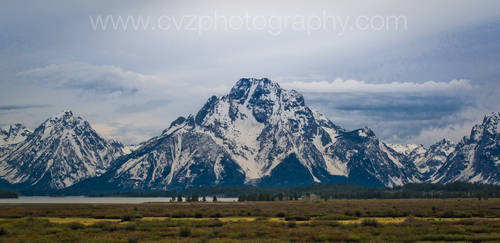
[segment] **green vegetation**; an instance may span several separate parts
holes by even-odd
[[[319,217],[330,220],[346,220],[364,217],[405,217],[410,216],[440,218],[469,218],[473,217],[486,218],[493,218],[500,217],[500,199],[493,198],[486,200],[474,198],[467,199],[332,199],[327,201],[319,199],[315,201],[283,201],[261,202],[238,202],[234,203],[218,202],[181,202],[130,204],[120,205],[110,204],[0,204],[0,218],[47,217],[77,217],[101,219],[115,219],[119,221],[128,222],[147,217],[196,218],[250,217],[294,217],[298,216]]]
[[[496,198],[500,198],[500,186],[495,185],[477,184],[458,182],[446,184],[408,184],[400,187],[390,188],[370,188],[351,185],[318,185],[282,188],[276,187],[257,187],[239,188],[243,190],[238,195],[238,201],[258,201],[299,200],[299,198],[308,198],[312,195],[325,200],[332,199],[370,199],[374,198],[383,199],[425,198],[477,198],[481,199]],[[237,188],[232,187],[230,188],[220,189],[214,188],[220,193],[224,192],[228,193],[232,196],[239,191]]]
[[[17,193],[12,191],[0,190],[0,198],[18,198],[18,194]]]
[[[182,237],[189,237],[191,234],[191,228],[189,227],[190,226],[184,225],[180,227],[179,234]]]
[[[441,241],[500,242],[500,199],[492,198],[487,200],[471,199],[339,199],[309,201],[235,202],[230,203],[218,202],[179,202],[134,204],[126,205],[84,204],[64,205],[50,204],[0,205],[0,242],[232,242],[269,240],[275,242],[288,242],[292,241],[309,242],[400,242]]]
[[[135,191],[129,192],[101,191],[97,192],[77,191],[66,189],[59,191],[20,191],[19,194],[27,196],[36,195],[71,196],[72,195],[85,195],[95,197],[113,196],[116,197],[171,197],[173,201],[181,201],[183,195],[189,201],[195,199],[206,198],[207,196],[226,197],[237,197],[242,201],[261,201],[284,200],[297,200],[308,195],[315,195],[324,199],[370,199],[374,198],[385,199],[416,198],[479,198],[483,199],[494,198],[500,198],[500,185],[477,184],[460,182],[445,184],[408,184],[400,187],[390,188],[374,188],[340,184],[330,185],[321,184],[305,186],[285,187],[266,187],[244,186],[210,187],[202,187],[171,191]]]

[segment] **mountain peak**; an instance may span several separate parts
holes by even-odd
[[[370,128],[366,127],[365,127],[361,129],[359,129],[357,130],[358,134],[358,136],[363,137],[374,137],[376,136],[374,132]]]
[[[82,118],[83,117],[77,116],[70,110],[65,110],[46,120],[42,125],[45,125],[46,127],[59,126],[67,127],[82,126],[87,126],[88,124],[89,123]]]
[[[434,145],[454,145],[454,142],[448,139],[444,138],[443,139],[439,141]]]
[[[228,95],[231,99],[236,100],[244,99],[248,98],[248,94],[252,91],[259,90],[265,93],[275,93],[280,91],[281,89],[277,83],[273,82],[267,78],[260,78],[262,79],[254,78],[242,78],[236,82],[236,83],[231,89],[230,93]]]
[[[63,110],[63,111],[59,113],[55,116],[52,118],[56,119],[60,119],[59,120],[63,119],[67,120],[65,119],[72,118],[74,116],[73,112],[70,110]]]
[[[491,134],[500,133],[500,112],[494,112],[484,117],[483,121],[483,125]]]
[[[264,123],[274,115],[278,115],[285,111],[290,112],[302,110],[307,113],[303,96],[299,93],[293,90],[290,91],[282,89],[278,84],[266,78],[242,78],[236,82],[229,93],[221,97],[213,96],[209,98],[205,104],[196,115],[195,122],[198,126],[204,124],[211,127],[217,127],[227,121],[223,121],[226,116],[233,122],[238,118],[243,119],[252,115],[258,123]],[[279,117],[273,117],[279,120]],[[217,125],[216,123],[222,123]]]
[[[486,115],[484,119],[485,121],[490,120],[496,120],[500,119],[500,112],[493,112],[488,115]]]
[[[500,113],[495,112],[485,116],[482,123],[474,125],[472,129],[469,137],[464,137],[456,146],[454,151],[447,157],[447,161],[433,177],[433,182],[446,183],[456,181],[462,181],[500,184],[500,164],[498,159],[500,148],[500,138],[498,135],[500,131],[499,127]]]
[[[484,135],[490,134],[489,135],[490,137],[500,133],[500,113],[498,112],[494,112],[484,117],[482,122],[483,123],[474,125],[471,131],[469,138],[465,137],[464,139],[470,139],[474,141],[478,141],[484,137]]]
[[[32,132],[32,131],[22,124],[18,123],[15,124],[6,126],[5,126],[0,129],[0,146],[19,143],[25,140]]]
[[[26,127],[22,124],[20,123],[17,123],[13,124],[4,126],[1,128],[0,129],[6,132],[8,132],[14,130],[26,129]]]
[[[2,178],[12,183],[21,183],[35,187],[55,189],[59,189],[67,187],[82,179],[99,175],[105,172],[113,160],[124,154],[123,144],[103,139],[93,130],[88,122],[79,117],[75,117],[71,111],[67,110],[60,113],[46,121],[36,128],[34,132],[24,139],[22,143],[4,157],[3,171]]]
[[[272,85],[277,86],[279,87],[278,83],[274,82],[267,78],[241,78],[240,81],[239,79],[235,85],[236,86],[238,86],[244,84],[249,83],[253,85]]]

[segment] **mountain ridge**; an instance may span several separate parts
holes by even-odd
[[[398,154],[391,150],[368,128],[348,131],[336,125],[324,116],[306,106],[303,96],[299,92],[281,89],[279,85],[267,79],[247,79],[243,78],[236,83],[228,94],[220,97],[212,96],[196,114],[178,118],[159,136],[148,141],[134,153],[124,157],[119,166],[108,171],[107,183],[115,183],[117,187],[127,187],[135,189],[161,189],[207,185],[215,186],[227,184],[227,178],[221,174],[231,174],[231,184],[270,185],[287,182],[291,185],[321,183],[343,183],[350,182],[360,184],[382,186],[394,186],[417,181],[410,176],[416,169]],[[302,180],[290,180],[286,175],[287,167],[282,165],[283,161],[296,168],[303,168]]]
[[[48,119],[32,132],[20,125],[11,126],[8,134],[4,128],[1,133],[0,141],[17,141],[0,147],[0,178],[18,186],[75,190],[159,190],[182,189],[193,187],[249,185],[266,186],[292,186],[318,184],[351,184],[380,187],[395,187],[410,183],[446,183],[460,181],[500,184],[500,142],[499,129],[500,113],[493,113],[485,117],[482,123],[473,127],[471,133],[456,144],[449,140],[443,139],[428,147],[421,145],[387,144],[380,140],[370,128],[347,130],[335,124],[324,115],[308,107],[303,96],[295,90],[286,90],[267,78],[241,78],[231,89],[227,95],[211,96],[198,112],[177,118],[158,135],[134,147],[128,147],[116,141],[104,139],[92,129],[89,123],[68,110]]]
[[[72,111],[66,110],[46,120],[39,126],[23,141],[10,150],[2,159],[0,166],[0,177],[12,184],[24,184],[28,187],[39,188],[61,189],[70,186],[82,179],[99,175],[105,172],[112,160],[124,154],[121,145],[113,144],[113,146],[95,132],[87,121],[73,115]]]

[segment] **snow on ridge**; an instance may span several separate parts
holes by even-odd
[[[3,147],[11,145],[18,144],[24,141],[33,131],[23,125],[18,123],[18,124],[9,125],[5,126],[0,129],[0,147]]]
[[[59,189],[70,186],[79,180],[100,175],[110,166],[112,160],[122,155],[122,145],[104,140],[91,128],[89,124],[80,117],[74,117],[72,111],[65,111],[46,120],[26,139],[2,157],[2,165],[4,173],[0,176],[11,183],[27,183],[31,185],[55,189]],[[39,186],[38,183],[46,183]]]
[[[351,133],[335,125],[327,118],[318,112],[307,107],[301,94],[293,90],[284,90],[268,79],[240,79],[227,95],[218,97],[212,96],[195,116],[191,115],[187,118],[178,118],[162,133],[161,138],[154,138],[141,148],[151,150],[146,153],[153,157],[155,153],[164,153],[164,149],[174,151],[179,143],[174,139],[185,136],[189,139],[201,139],[207,143],[208,148],[221,149],[220,153],[226,155],[241,168],[245,183],[252,183],[267,176],[288,156],[294,152],[298,160],[306,169],[315,183],[327,182],[331,176],[348,176],[351,163],[359,163],[348,156],[344,156],[340,145],[353,146],[348,150],[355,155],[362,155],[365,148],[372,158],[367,158],[368,174],[374,174],[378,169],[372,166],[381,163],[386,170],[396,170],[390,172],[393,179],[383,180],[386,185],[398,185],[407,180],[401,173],[406,173],[403,164],[398,155],[383,145],[377,145],[373,142],[381,143],[369,128],[356,130],[357,136],[366,138],[361,141],[351,137]],[[189,183],[195,180],[198,172],[191,170],[192,163],[201,163],[194,168],[198,168],[209,161],[216,182],[223,181],[222,175],[226,169],[220,157],[208,158],[195,162],[182,159],[173,152],[165,163],[171,164],[163,186],[182,181]],[[128,163],[136,161],[151,163],[142,158],[133,156],[118,170],[119,174],[132,170]],[[195,148],[203,154],[209,154],[213,151],[205,151],[205,146],[196,146],[200,141],[187,141],[195,147],[183,147],[186,151],[186,155]],[[160,170],[160,165],[154,165],[153,171]],[[151,160],[152,164],[158,163]]]
[[[416,149],[420,147],[419,145],[415,144],[395,144],[387,143],[386,145],[395,151],[399,153],[404,155],[408,155]]]

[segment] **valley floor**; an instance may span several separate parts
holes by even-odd
[[[0,205],[0,242],[242,242],[268,241],[273,242],[323,242],[327,241],[348,242],[404,242],[439,241],[500,242],[500,199],[480,200],[476,199],[370,199],[364,200],[293,201],[215,203],[152,203],[119,205],[99,204],[9,204]]]

